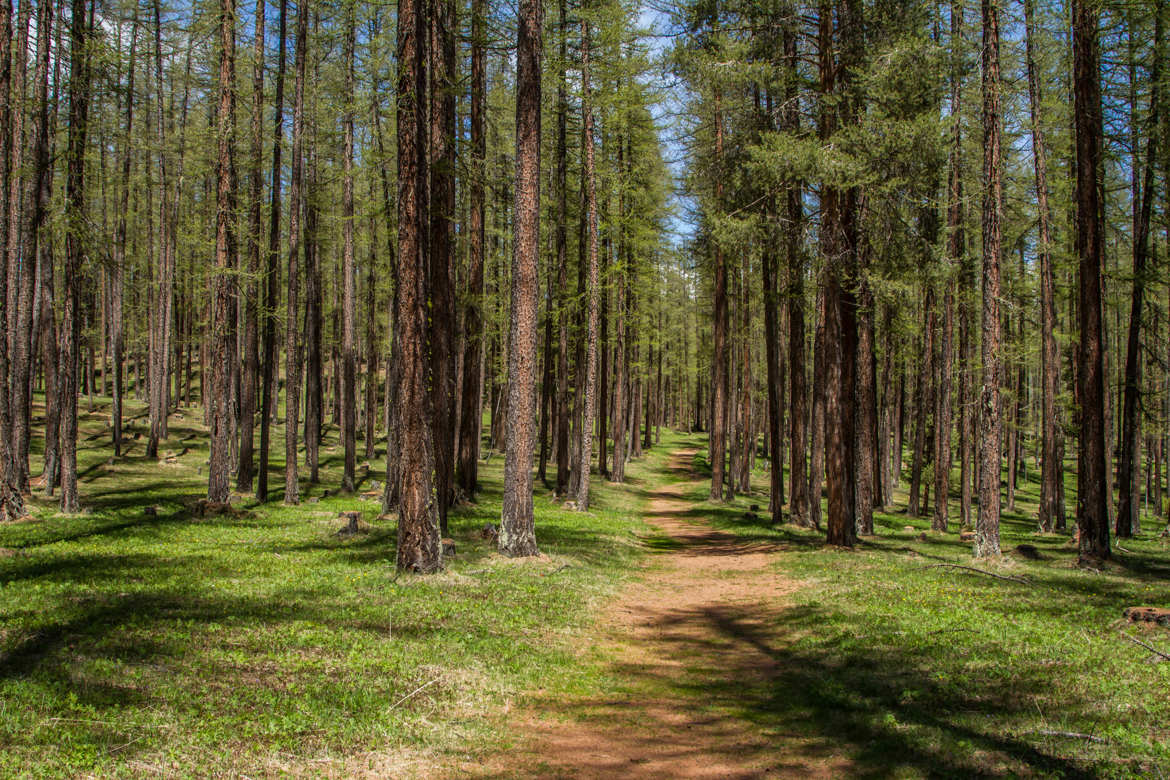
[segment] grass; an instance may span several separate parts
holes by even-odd
[[[970,544],[957,538],[957,508],[952,501],[952,534],[932,534],[928,517],[905,516],[906,494],[897,493],[892,511],[875,514],[876,535],[862,540],[854,552],[826,548],[819,534],[788,525],[772,528],[767,510],[767,481],[759,472],[752,493],[725,504],[708,503],[706,484],[692,491],[696,516],[744,537],[781,545],[776,572],[803,582],[786,607],[767,617],[769,637],[738,637],[739,641],[772,642],[778,674],[765,684],[743,686],[735,694],[739,715],[779,734],[798,734],[827,751],[847,755],[859,775],[906,777],[934,776],[1167,777],[1170,765],[1170,665],[1122,637],[1125,632],[1170,652],[1170,630],[1144,625],[1125,625],[1121,611],[1129,605],[1170,605],[1170,551],[1155,518],[1143,518],[1147,532],[1114,548],[1115,559],[1099,571],[1079,569],[1071,536],[1036,534],[1037,482],[1028,482],[1017,494],[1017,511],[1002,516],[1003,560],[973,561]],[[953,568],[929,568],[938,563],[956,563],[1028,580],[1028,584],[1000,580]],[[1034,545],[1043,559],[1032,561],[1013,551],[1018,544]],[[695,467],[708,469],[702,440]],[[1087,734],[1093,739],[1060,735],[1055,732]],[[750,512],[750,504],[762,504],[765,511]]]
[[[341,481],[335,428],[327,429],[320,486],[303,485],[299,507],[242,499],[237,515],[195,518],[188,507],[206,491],[206,432],[195,409],[175,417],[163,462],[143,458],[146,420],[138,404],[128,406],[130,447],[124,458],[109,459],[106,398],[81,418],[82,515],[62,516],[44,499],[33,502],[35,519],[0,527],[0,776],[426,776],[439,766],[466,765],[514,743],[508,712],[516,702],[570,700],[621,684],[589,648],[596,609],[660,550],[673,550],[680,542],[647,529],[640,515],[650,492],[681,476],[664,472],[669,453],[687,445],[700,450],[695,469],[705,470],[703,438],[672,435],[629,467],[627,486],[596,480],[591,513],[563,512],[539,486],[536,503],[539,542],[546,557],[532,562],[501,559],[477,532],[499,516],[502,457],[482,461],[483,492],[476,503],[453,511],[450,530],[459,551],[446,572],[433,577],[395,576],[393,521],[378,518],[378,504],[325,492]],[[795,736],[805,751],[846,758],[858,775],[880,777],[968,776],[1163,777],[1170,773],[1170,666],[1124,638],[1123,631],[1170,651],[1170,631],[1121,622],[1126,605],[1170,605],[1170,549],[1150,532],[1128,541],[1101,571],[1078,570],[1069,536],[1035,534],[1036,483],[1028,482],[1017,495],[1018,512],[1003,514],[1003,561],[975,562],[956,534],[932,534],[928,518],[907,518],[902,493],[854,552],[826,549],[817,533],[768,523],[765,477],[758,471],[753,492],[725,504],[708,503],[703,483],[689,492],[694,520],[777,546],[775,573],[802,583],[782,604],[760,606],[751,620],[726,622],[724,640],[768,649],[775,671],[731,668],[734,685],[711,679],[673,692],[714,702],[783,744]],[[338,538],[339,511],[361,509],[370,532],[350,539]],[[1025,584],[930,565],[970,564],[1029,581]],[[1020,543],[1033,544],[1044,558],[1033,562],[1010,552]],[[380,458],[358,476],[382,481]],[[273,462],[270,485],[282,485],[283,463]],[[729,653],[723,663],[732,666],[751,655]],[[283,453],[279,427],[272,452]]]
[[[292,508],[242,497],[237,515],[195,518],[188,508],[206,492],[206,435],[196,409],[175,416],[164,451],[177,455],[168,462],[144,458],[146,420],[139,404],[128,404],[130,449],[123,458],[110,459],[106,398],[93,413],[82,413],[79,460],[83,513],[64,517],[50,500],[33,501],[35,519],[0,527],[0,776],[290,775],[418,775],[455,755],[473,754],[501,736],[501,719],[509,701],[528,689],[567,694],[589,688],[597,672],[575,649],[597,606],[632,570],[642,551],[635,545],[645,477],[658,464],[652,457],[631,467],[632,486],[615,488],[597,480],[590,513],[562,511],[538,485],[536,512],[542,560],[502,560],[478,533],[486,522],[499,522],[502,458],[498,454],[482,464],[479,502],[453,510],[449,527],[458,549],[445,574],[430,577],[394,576],[394,520],[378,518],[379,503],[325,493],[340,482],[340,453],[332,427],[322,448],[321,485],[302,484],[302,504]],[[340,510],[361,509],[370,532],[347,540],[337,537]],[[274,462],[269,485],[283,485],[283,462]],[[382,459],[358,476],[381,481]],[[279,427],[272,452],[283,453]]]

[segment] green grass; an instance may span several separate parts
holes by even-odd
[[[1076,568],[1076,549],[1069,535],[1037,535],[1035,517],[1039,485],[1031,481],[1017,492],[1017,511],[1002,515],[1003,560],[973,561],[970,543],[958,540],[956,502],[951,498],[952,534],[933,534],[928,517],[906,517],[904,492],[895,496],[894,512],[875,514],[876,536],[862,540],[854,552],[825,548],[821,535],[789,525],[770,527],[765,474],[760,472],[751,494],[722,505],[706,502],[707,485],[692,490],[695,516],[747,538],[780,545],[776,571],[803,582],[786,607],[764,617],[771,629],[766,637],[742,636],[738,640],[772,647],[778,671],[770,682],[727,692],[739,715],[779,734],[799,734],[827,752],[847,755],[861,775],[905,777],[995,775],[1166,777],[1170,771],[1170,665],[1122,637],[1125,631],[1170,652],[1170,630],[1124,624],[1121,610],[1134,604],[1170,606],[1170,553],[1156,518],[1142,518],[1149,531],[1114,548],[1115,559],[1098,572]],[[956,563],[1029,580],[1027,585],[931,564]],[[1031,562],[1013,551],[1016,544],[1035,545],[1044,559]],[[707,469],[705,442],[697,438],[696,468]],[[1057,731],[1090,734],[1103,742],[1045,734]]]
[[[534,692],[541,701],[567,701],[622,685],[589,646],[596,609],[660,550],[676,549],[678,540],[649,532],[640,516],[649,492],[681,477],[664,473],[668,453],[686,445],[699,449],[695,468],[704,469],[705,440],[673,434],[629,467],[629,484],[617,488],[596,478],[591,513],[563,512],[538,485],[536,507],[541,560],[516,562],[499,558],[477,531],[499,517],[501,455],[481,463],[484,493],[450,517],[458,552],[445,573],[433,577],[395,576],[393,521],[378,519],[378,503],[324,493],[341,481],[335,429],[327,430],[320,486],[303,485],[299,507],[241,501],[238,516],[192,517],[189,506],[206,491],[206,433],[196,409],[172,418],[169,464],[143,458],[146,420],[138,404],[128,406],[130,450],[111,462],[103,398],[98,409],[83,415],[80,460],[83,515],[61,516],[52,501],[34,501],[35,520],[0,527],[0,776],[427,775],[437,766],[467,765],[523,736],[508,732],[509,710]],[[710,504],[704,483],[691,489],[693,519],[777,547],[775,573],[802,583],[783,603],[756,607],[748,620],[724,622],[725,640],[764,649],[774,657],[774,671],[734,670],[742,655],[727,654],[735,685],[712,680],[674,692],[712,703],[777,738],[796,737],[805,752],[848,759],[859,775],[886,777],[997,775],[1160,777],[1170,773],[1170,666],[1123,638],[1123,631],[1170,650],[1170,630],[1122,624],[1121,609],[1134,604],[1170,605],[1170,549],[1150,532],[1124,542],[1101,572],[1078,569],[1069,536],[1035,534],[1036,483],[1025,484],[1003,522],[1004,561],[975,562],[956,534],[932,535],[928,519],[878,512],[876,534],[851,551],[826,549],[817,533],[768,523],[765,472],[759,471],[753,493],[726,504]],[[346,509],[361,509],[370,532],[348,540],[335,535]],[[1028,579],[1028,585],[929,565],[955,562]],[[1044,559],[1029,562],[1010,551],[1021,542],[1036,546]],[[1103,742],[1049,735],[1044,731],[1089,733]],[[380,458],[358,476],[381,481]],[[270,485],[281,486],[283,463],[273,462]],[[284,453],[278,426],[272,452]]]
[[[323,493],[340,483],[340,452],[333,427],[322,450],[321,485],[302,484],[303,503],[295,508],[243,498],[238,516],[192,517],[188,507],[206,492],[206,436],[196,409],[172,418],[170,438],[159,450],[180,453],[171,464],[144,459],[146,420],[139,404],[128,405],[130,450],[111,461],[107,431],[108,399],[98,399],[98,410],[82,416],[79,460],[83,514],[63,517],[50,500],[33,502],[34,520],[0,527],[0,776],[297,774],[424,774],[433,763],[477,752],[499,737],[506,703],[528,689],[568,694],[590,688],[598,672],[576,649],[598,604],[632,571],[641,553],[635,541],[646,476],[661,465],[661,452],[631,466],[631,486],[615,488],[595,479],[594,504],[589,514],[563,511],[538,484],[536,511],[539,543],[545,559],[516,562],[500,558],[478,532],[486,522],[498,523],[503,456],[481,462],[483,491],[476,504],[453,510],[449,527],[458,549],[446,572],[433,577],[394,576],[394,521],[378,519],[379,503]],[[347,541],[337,537],[340,510],[360,509],[371,530]],[[283,485],[283,463],[274,461],[269,485]],[[385,465],[379,458],[364,479],[380,479]],[[284,453],[279,437],[272,452]]]

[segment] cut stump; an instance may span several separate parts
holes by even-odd
[[[1133,606],[1125,609],[1123,614],[1130,622],[1153,622],[1163,626],[1170,626],[1170,609],[1147,606]]]

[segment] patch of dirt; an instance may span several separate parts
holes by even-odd
[[[741,686],[766,687],[777,674],[777,638],[770,618],[785,607],[786,597],[802,584],[779,575],[772,567],[779,546],[753,542],[682,519],[694,506],[681,497],[694,482],[666,485],[652,499],[647,520],[659,531],[651,571],[629,587],[608,607],[599,624],[597,649],[613,687],[597,696],[567,701],[536,697],[527,709],[510,718],[522,744],[474,765],[462,765],[457,774],[482,777],[685,778],[830,777],[848,773],[849,763],[795,734],[784,734],[765,726],[743,706]],[[694,450],[674,453],[669,467],[678,474],[689,474]]]

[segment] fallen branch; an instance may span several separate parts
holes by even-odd
[[[1100,744],[1104,744],[1105,740],[1099,737],[1089,734],[1077,732],[1053,730],[1035,730],[1027,733],[1049,736],[1060,737],[1075,739],[1081,739]]]
[[[389,710],[393,710],[403,703],[440,680],[441,678],[437,677],[415,689],[392,704]]]
[[[1165,660],[1170,661],[1170,654],[1165,653],[1135,637],[1123,631],[1121,635],[1132,642],[1139,645],[1155,655],[1156,655]]]
[[[570,564],[564,564],[556,569],[542,576],[550,576],[558,573],[566,569],[570,568]]]
[[[1025,578],[1012,575],[1002,575],[972,567],[955,564],[944,563],[925,566],[924,568],[952,568],[976,573],[1002,580],[1015,582],[1028,585],[1033,584]]]

